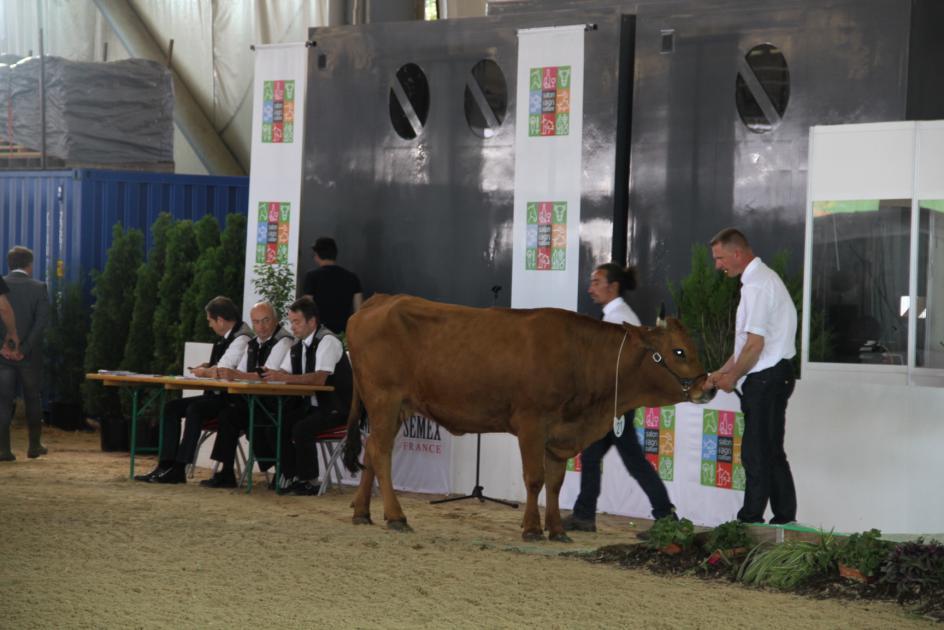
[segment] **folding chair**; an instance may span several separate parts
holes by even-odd
[[[188,479],[192,479],[201,448],[206,441],[217,432],[218,426],[218,418],[214,418],[204,421],[200,437],[196,447],[193,461],[187,465],[187,475]],[[241,486],[245,475],[245,469],[247,461],[247,456],[243,448],[241,443],[237,443],[237,448],[235,460],[236,474]],[[220,462],[215,462],[212,469],[215,474],[220,469]]]
[[[324,495],[332,482],[333,475],[335,484],[340,485],[342,474],[340,458],[342,454],[347,433],[347,425],[342,425],[316,435],[315,439],[321,458],[325,463],[318,495]]]

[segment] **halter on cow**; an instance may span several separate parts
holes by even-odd
[[[371,421],[361,481],[353,502],[355,523],[371,523],[369,505],[374,477],[378,480],[384,504],[384,517],[392,529],[410,529],[392,487],[391,455],[397,431],[404,420],[416,412],[433,419],[453,434],[505,432],[518,436],[527,496],[522,535],[527,541],[544,538],[537,500],[542,487],[547,486],[545,524],[552,540],[569,541],[561,525],[558,499],[567,460],[608,432],[614,416],[640,406],[663,406],[685,401],[703,403],[711,399],[715,391],[704,389],[705,376],[693,344],[680,323],[671,318],[663,329],[611,324],[559,309],[479,309],[433,302],[410,296],[377,295],[367,301],[348,323],[347,332],[355,384],[355,398],[349,419],[344,461],[350,471],[358,470],[361,447],[361,401]]]

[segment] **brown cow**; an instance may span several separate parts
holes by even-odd
[[[567,461],[612,428],[617,361],[619,369],[617,408],[620,415],[635,407],[668,405],[683,401],[708,402],[715,392],[702,389],[706,379],[694,346],[679,322],[671,318],[664,329],[606,323],[568,311],[548,308],[525,310],[501,308],[481,309],[438,303],[407,295],[375,295],[348,321],[347,336],[355,382],[355,398],[349,419],[344,461],[350,471],[359,470],[361,399],[370,421],[362,478],[352,505],[354,523],[371,523],[369,506],[374,476],[379,482],[388,528],[410,529],[392,486],[391,455],[397,431],[404,420],[416,412],[433,419],[453,434],[505,432],[518,436],[527,500],[522,526],[525,541],[544,537],[537,502],[542,486],[547,485],[545,519],[551,540],[570,541],[562,528],[558,500]]]

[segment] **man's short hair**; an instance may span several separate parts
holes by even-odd
[[[23,269],[29,266],[34,260],[33,252],[29,248],[22,246],[15,246],[10,249],[7,255],[8,264],[10,270],[19,269]]]
[[[311,297],[306,295],[298,299],[289,306],[289,310],[293,312],[300,313],[304,316],[306,320],[315,319],[319,319],[319,313],[318,308],[315,302]]]
[[[336,243],[334,239],[329,237],[321,237],[316,240],[312,248],[321,260],[337,260],[338,251]]]
[[[240,313],[238,308],[234,302],[229,298],[224,296],[217,296],[212,299],[206,304],[205,308],[206,314],[215,319],[222,319],[226,321],[235,322],[240,321]]]
[[[750,249],[749,242],[742,232],[735,228],[725,228],[719,232],[711,239],[710,244],[712,246],[719,244],[726,246],[732,245],[741,249]]]

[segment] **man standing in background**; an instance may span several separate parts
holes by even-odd
[[[32,278],[33,264],[33,252],[26,247],[15,246],[8,253],[7,258],[10,272],[2,281],[9,289],[7,296],[15,318],[12,330],[7,328],[6,318],[3,323],[3,336],[5,340],[12,338],[20,340],[17,348],[6,349],[0,358],[0,461],[14,461],[15,457],[10,448],[10,433],[13,405],[16,396],[17,380],[21,384],[27,415],[29,442],[27,453],[28,458],[36,458],[49,452],[41,443],[42,419],[41,395],[43,364],[42,342],[49,315],[49,304],[46,285]]]
[[[363,301],[363,292],[358,278],[355,274],[336,264],[338,250],[334,238],[322,237],[317,239],[312,248],[314,252],[314,260],[318,267],[306,274],[303,286],[302,294],[312,297],[317,305],[321,322],[331,331],[337,334],[344,333],[348,318],[359,309]]]

